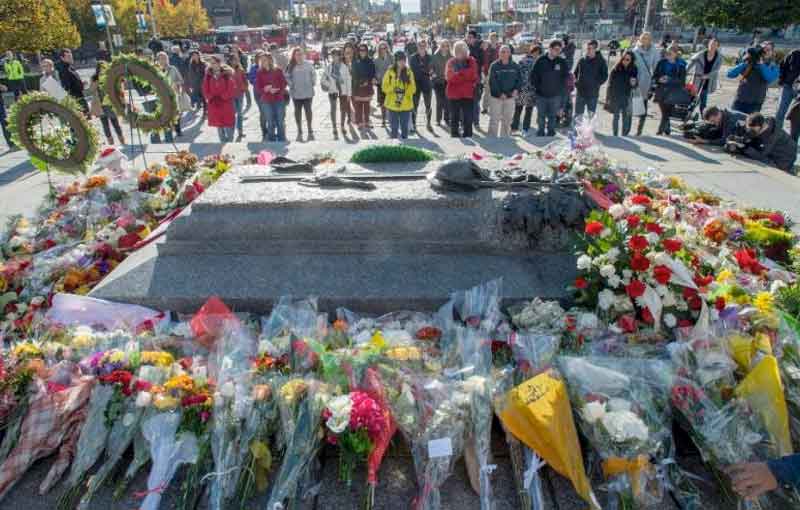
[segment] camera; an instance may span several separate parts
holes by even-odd
[[[683,131],[683,136],[688,139],[699,138],[705,140],[713,140],[721,137],[721,128],[715,124],[701,120],[699,121],[686,122],[681,128]]]
[[[759,62],[763,56],[764,52],[763,48],[759,46],[754,46],[756,47],[751,47],[746,49],[744,60],[751,64],[755,64]]]
[[[739,121],[736,125],[734,132],[726,139],[724,147],[725,151],[732,154],[741,154],[749,147],[755,147],[755,141],[748,132],[744,121]]]

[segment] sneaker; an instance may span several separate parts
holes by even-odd
[[[303,133],[298,133],[296,140],[297,142],[301,142],[303,141],[302,134]]]
[[[313,132],[310,132],[308,136],[307,141],[314,141],[315,139]]]
[[[524,137],[528,137],[530,133],[530,130],[526,129],[523,129],[522,132],[522,136]]]

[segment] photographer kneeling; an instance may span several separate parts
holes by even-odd
[[[749,157],[776,167],[791,174],[795,174],[794,163],[797,156],[797,145],[786,132],[776,126],[775,118],[767,118],[759,113],[749,114],[746,120],[747,135],[755,142],[744,148],[744,154]]]
[[[684,134],[690,143],[695,144],[707,144],[720,146],[724,146],[729,137],[736,134],[739,122],[743,124],[747,117],[745,114],[738,112],[720,108],[716,106],[710,106],[703,112],[703,121],[687,123],[684,127]]]

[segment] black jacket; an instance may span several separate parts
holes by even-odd
[[[720,138],[713,140],[709,143],[716,145],[723,146],[729,137],[737,132],[737,128],[740,122],[745,122],[747,115],[739,112],[723,109],[722,112],[722,118],[720,128]]]
[[[795,49],[785,56],[780,65],[779,85],[784,85],[793,84],[800,76],[800,49]]]
[[[547,53],[537,60],[530,75],[530,82],[534,90],[536,96],[548,98],[566,95],[566,90],[567,78],[569,71],[566,60],[561,56],[551,59]]]
[[[630,99],[632,91],[639,85],[631,85],[630,79],[638,77],[638,71],[634,63],[627,68],[616,66],[612,69],[607,92],[606,101],[608,109],[613,112],[626,108]]]
[[[678,95],[686,96],[687,103],[690,98],[684,88],[686,79],[687,69],[686,63],[681,59],[677,59],[672,66],[666,58],[659,61],[653,74],[652,83],[655,88],[654,101],[658,103],[664,102],[676,104],[671,96]],[[661,84],[661,77],[666,77],[667,81]]]
[[[84,85],[77,72],[69,65],[62,61],[60,61],[56,66],[61,84],[65,91],[71,96],[76,99],[84,99]]]
[[[479,74],[482,73],[485,57],[484,51],[481,47],[481,41],[477,40],[473,45],[469,46],[469,50],[470,56],[474,58],[478,65],[478,70]]]
[[[428,91],[431,87],[432,57],[430,53],[426,53],[424,57],[418,51],[410,59],[409,66],[413,73],[418,91]]]
[[[787,172],[792,170],[797,156],[798,145],[783,129],[778,128],[775,124],[774,118],[767,119],[768,126],[766,130],[757,138],[757,142],[761,144],[760,150],[749,146],[744,153],[749,157],[774,166]]]
[[[593,58],[583,57],[578,62],[575,69],[575,74],[577,95],[583,97],[598,97],[601,86],[608,78],[608,68],[605,60],[599,53]]]
[[[520,66],[512,60],[507,64],[503,64],[499,59],[490,65],[489,74],[489,83],[491,96],[497,98],[504,94],[510,99],[514,91],[519,92],[522,86]]]

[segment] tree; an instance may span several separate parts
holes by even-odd
[[[242,16],[242,23],[252,27],[275,24],[275,13],[278,8],[274,0],[239,0],[240,12]],[[282,2],[281,6],[285,5]]]
[[[158,32],[162,36],[175,38],[188,37],[196,33],[203,33],[209,30],[210,22],[207,13],[200,0],[180,0],[175,4],[165,0],[154,3],[153,12]]]
[[[750,31],[760,27],[767,28],[783,28],[800,22],[800,3],[795,0],[673,0],[669,3],[671,9],[680,20],[695,26],[714,26],[722,28],[732,28],[744,31]]]
[[[63,0],[1,0],[0,5],[0,48],[21,51],[33,52],[63,48],[74,48],[79,46],[81,42],[81,37],[66,8]]]
[[[65,3],[71,19],[75,25],[81,37],[83,44],[94,43],[105,38],[104,32],[97,27],[95,17],[91,8],[91,0],[70,0]]]

